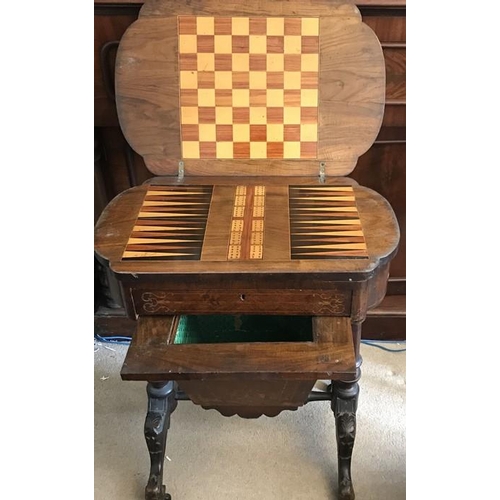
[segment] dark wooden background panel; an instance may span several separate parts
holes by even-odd
[[[406,271],[405,238],[406,226],[405,222],[406,210],[406,146],[405,142],[397,143],[387,142],[389,143],[376,143],[372,148],[359,158],[357,167],[350,176],[356,180],[362,185],[371,188],[379,193],[389,201],[397,217],[401,232],[401,239],[398,253],[392,262],[390,276],[394,278],[405,278]]]
[[[405,153],[406,97],[405,79],[406,67],[406,17],[405,0],[361,0],[356,2],[365,23],[373,29],[381,42],[386,63],[387,84],[386,89],[386,105],[382,127],[375,144],[359,159],[357,167],[350,176],[362,184],[377,191],[391,203],[401,228],[401,241],[399,251],[392,263],[387,300],[369,314],[362,333],[365,338],[404,338],[405,316],[404,303],[406,269],[405,250],[405,205],[406,201],[405,182]],[[114,91],[114,68],[117,44],[130,24],[138,17],[142,2],[135,0],[94,0],[95,23],[94,36],[94,86],[96,154],[95,173],[95,220],[108,201],[127,188],[142,183],[153,175],[146,169],[143,159],[132,150],[124,138],[119,127],[113,95]],[[108,298],[117,294],[106,291],[96,296],[107,296],[108,300],[101,302],[95,317],[97,331],[102,335],[122,333],[133,327],[124,316],[124,311]],[[110,279],[106,276],[101,282],[107,283]]]
[[[390,101],[400,101],[406,99],[406,51],[404,47],[396,47],[384,46],[383,51],[385,59],[386,69],[386,99]]]
[[[388,0],[385,2],[380,1],[376,6],[373,1],[371,3],[364,0],[356,1],[364,22],[372,28],[376,32],[378,37],[382,43],[391,42],[406,42],[406,13],[405,0],[399,2],[395,0]]]
[[[136,185],[140,185],[149,178],[153,177],[153,174],[147,170],[143,158],[132,150],[126,141],[119,127],[99,127],[96,131],[96,135],[97,139],[100,143],[102,151],[102,158],[101,162],[102,176],[108,196],[108,201],[125,190]]]
[[[386,127],[392,127],[405,128],[406,124],[406,106],[404,101],[400,102],[392,102],[386,103],[385,111],[383,120],[382,125],[382,130]]]
[[[114,93],[114,71],[117,46],[111,42],[119,42],[129,25],[137,19],[140,6],[117,6],[112,8],[100,6],[95,1],[94,18],[94,125],[100,127],[118,126],[118,121],[115,103],[109,93]]]
[[[390,11],[386,9],[376,9],[359,6],[364,23],[371,27],[375,32],[382,43],[403,43],[406,39],[406,24],[405,9],[394,9]]]

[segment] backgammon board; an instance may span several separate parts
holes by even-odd
[[[130,273],[211,273],[235,274],[242,273],[299,273],[303,274],[341,272],[352,279],[364,279],[393,253],[398,234],[391,207],[383,197],[347,178],[331,178],[321,184],[315,179],[300,177],[235,178],[217,177],[192,177],[183,181],[157,177],[120,195],[108,205],[97,227],[97,250],[109,263],[111,269],[123,276]],[[110,234],[106,227],[111,224],[120,230]],[[391,238],[380,238],[380,234],[392,234]]]
[[[247,260],[288,261],[292,259],[319,259],[368,258],[367,248],[352,186],[285,186],[260,184],[249,185],[149,186],[123,255],[123,260],[177,260],[234,261]],[[288,228],[288,237],[274,238],[273,228]]]

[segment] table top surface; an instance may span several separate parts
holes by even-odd
[[[112,201],[102,215],[96,227],[96,252],[103,258],[110,261],[111,268],[118,273],[204,273],[341,272],[366,272],[392,257],[397,247],[399,232],[392,209],[380,195],[345,178],[333,178],[322,184],[311,178],[192,178],[180,183],[173,179],[155,178],[147,184],[126,191]]]

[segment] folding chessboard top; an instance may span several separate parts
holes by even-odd
[[[319,18],[247,17],[222,18],[199,16],[180,16],[178,20],[182,157],[187,158],[291,158],[317,158],[318,120],[319,26]]]
[[[317,175],[320,162],[326,162],[327,174],[344,176],[351,171],[360,155],[370,147],[380,127],[384,108],[385,74],[383,55],[378,41],[372,31],[363,23],[355,6],[320,0],[250,3],[239,0],[223,5],[213,0],[195,0],[174,2],[151,0],[143,6],[139,20],[132,25],[122,39],[117,58],[116,82],[117,108],[122,129],[131,146],[143,156],[149,169],[156,174],[172,174],[177,172],[179,162],[183,161],[187,175]]]

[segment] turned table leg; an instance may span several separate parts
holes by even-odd
[[[348,383],[342,382],[334,382],[333,386],[332,409],[334,413],[336,422],[336,431],[338,455],[339,500],[354,500],[355,496],[352,484],[351,473],[351,462],[356,430],[356,414],[359,390],[359,386],[357,382]]]
[[[165,453],[167,433],[170,425],[170,416],[177,406],[177,402],[175,398],[174,382],[170,382],[152,383],[148,383],[147,387],[148,401],[148,411],[144,428],[145,436],[150,456],[151,466],[149,480],[145,490],[145,500],[171,500],[171,496],[166,492],[163,483],[163,469]]]

